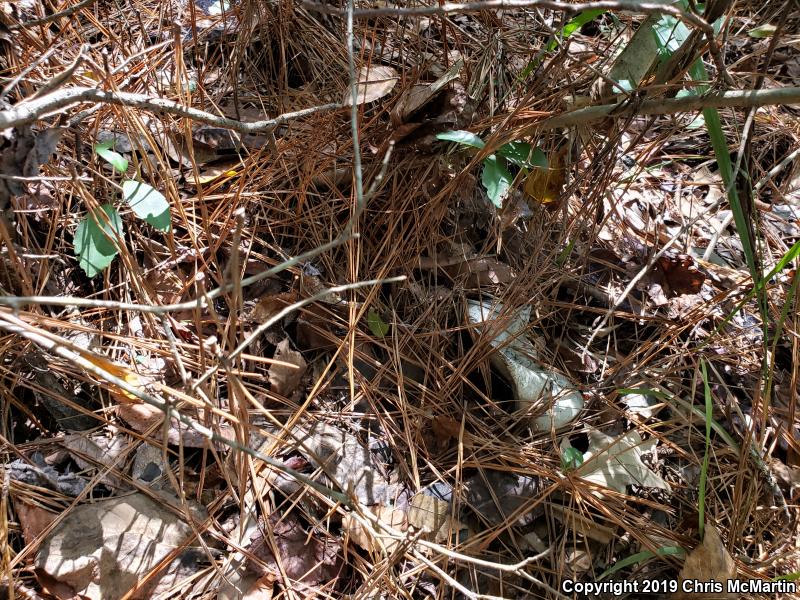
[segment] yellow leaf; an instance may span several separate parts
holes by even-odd
[[[86,353],[82,356],[95,366],[124,381],[133,387],[143,389],[147,382],[141,376],[127,368],[99,355]],[[117,401],[125,403],[139,403],[142,401],[133,394],[109,383],[110,391]]]
[[[532,168],[524,183],[524,190],[526,194],[542,205],[554,207],[560,201],[562,192],[566,182],[567,170],[564,166],[565,159],[569,144],[565,144],[549,160],[549,168],[545,169],[539,168]]]

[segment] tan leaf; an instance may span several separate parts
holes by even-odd
[[[688,556],[679,575],[679,591],[672,595],[672,600],[692,600],[701,598],[719,600],[735,600],[738,595],[727,592],[727,581],[736,577],[737,569],[733,559],[726,549],[716,528],[711,525],[706,525],[703,542]],[[690,580],[694,582],[709,582],[713,580],[721,585],[721,591],[710,593],[688,593],[683,591],[682,583]],[[697,585],[693,584],[696,590]]]
[[[392,552],[399,544],[397,540],[381,536],[384,532],[379,529],[375,530],[368,530],[350,514],[346,514],[343,520],[343,528],[347,533],[351,541],[368,551],[379,553],[384,549],[388,552]],[[381,522],[396,530],[405,530],[406,522],[406,514],[401,510],[386,506],[378,505],[371,509]]]
[[[389,94],[398,82],[399,76],[396,70],[392,67],[381,65],[372,65],[369,67],[362,67],[359,71],[358,75],[357,94],[357,104],[359,105],[375,101]],[[351,89],[348,88],[344,94],[343,105],[352,105],[352,96]]]
[[[468,529],[456,519],[451,516],[451,507],[449,502],[424,493],[418,493],[412,499],[408,515],[408,523],[413,526],[426,532],[436,542],[442,542],[449,541],[462,530]]]
[[[459,77],[459,73],[463,65],[463,59],[459,59],[447,72],[434,82],[430,84],[416,84],[405,90],[401,95],[395,107],[392,112],[392,118],[397,124],[404,122],[413,113],[421,108],[431,100],[450,82]]]
[[[280,361],[272,364],[269,369],[269,380],[272,391],[280,395],[285,397],[293,392],[298,386],[306,370],[307,364],[301,353],[290,348],[289,343],[289,337],[280,342],[277,346],[274,357],[274,361]]]

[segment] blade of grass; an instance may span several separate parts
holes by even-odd
[[[665,546],[658,549],[654,552],[650,551],[643,551],[630,556],[618,561],[601,574],[597,579],[598,582],[624,568],[658,556],[672,556],[686,554],[683,548],[675,546]]]
[[[703,384],[705,403],[705,449],[704,458],[700,473],[698,506],[699,520],[699,533],[701,540],[704,532],[704,523],[706,499],[706,493],[708,472],[710,457],[709,453],[710,449],[710,440],[712,425],[713,406],[706,365],[704,360],[700,360],[700,364]]]

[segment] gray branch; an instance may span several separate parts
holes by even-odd
[[[526,128],[523,132],[515,131],[515,135],[524,135],[529,132],[583,125],[610,117],[651,116],[693,112],[708,108],[751,108],[772,105],[785,105],[800,104],[800,87],[783,87],[778,89],[730,91],[677,98],[663,98],[647,100],[640,103],[634,102],[591,106],[578,109],[545,119]]]
[[[342,106],[334,103],[283,114],[273,119],[247,123],[219,116],[165,99],[137,93],[107,91],[84,87],[74,87],[60,90],[39,98],[23,101],[9,109],[0,111],[0,129],[30,124],[47,115],[78,103],[89,102],[97,102],[146,109],[156,113],[166,113],[188,118],[197,121],[247,134],[269,131],[292,120],[313,114],[333,110]]]

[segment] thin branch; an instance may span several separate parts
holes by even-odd
[[[9,29],[13,31],[18,29],[27,28],[52,22],[64,17],[68,17],[82,9],[94,3],[96,0],[82,0],[71,7],[59,12],[40,18],[9,26]]]
[[[29,124],[49,114],[77,103],[86,102],[97,102],[145,109],[158,113],[167,113],[243,133],[256,133],[273,130],[291,120],[340,108],[341,104],[333,103],[282,114],[273,119],[246,123],[236,120],[222,117],[169,100],[142,94],[119,91],[115,92],[84,87],[76,87],[61,90],[33,100],[24,100],[11,108],[0,112],[0,129]]]
[[[89,299],[78,297],[37,296],[6,296],[0,295],[0,306],[4,305],[16,310],[27,304],[42,305],[65,306],[83,308],[107,308],[115,310],[129,310],[144,313],[160,314],[206,307],[208,302],[232,290],[237,286],[246,287],[283,271],[290,267],[315,257],[352,239],[357,238],[358,234],[344,233],[333,240],[294,257],[288,258],[276,266],[257,274],[244,279],[240,282],[223,285],[195,299],[180,303],[160,306],[156,305],[138,304]]]
[[[446,3],[428,6],[408,7],[390,7],[359,9],[353,11],[353,17],[363,18],[389,15],[404,16],[421,16],[440,15],[488,10],[530,8],[547,9],[575,13],[593,9],[624,10],[646,14],[653,13],[669,14],[688,22],[704,32],[713,31],[712,26],[699,17],[670,4],[659,2],[640,2],[629,0],[598,0],[594,2],[578,3],[567,3],[556,0],[485,0],[481,2],[457,3]],[[302,5],[312,11],[345,16],[346,12],[332,6],[306,0]]]
[[[514,131],[515,135],[523,135],[536,131],[549,130],[586,124],[610,117],[624,117],[654,115],[663,115],[697,111],[708,108],[751,108],[772,105],[783,105],[800,104],[800,87],[783,87],[778,89],[729,91],[698,96],[687,96],[679,98],[660,98],[626,105],[614,104],[591,106],[579,109],[548,118],[526,127],[521,131]]]

